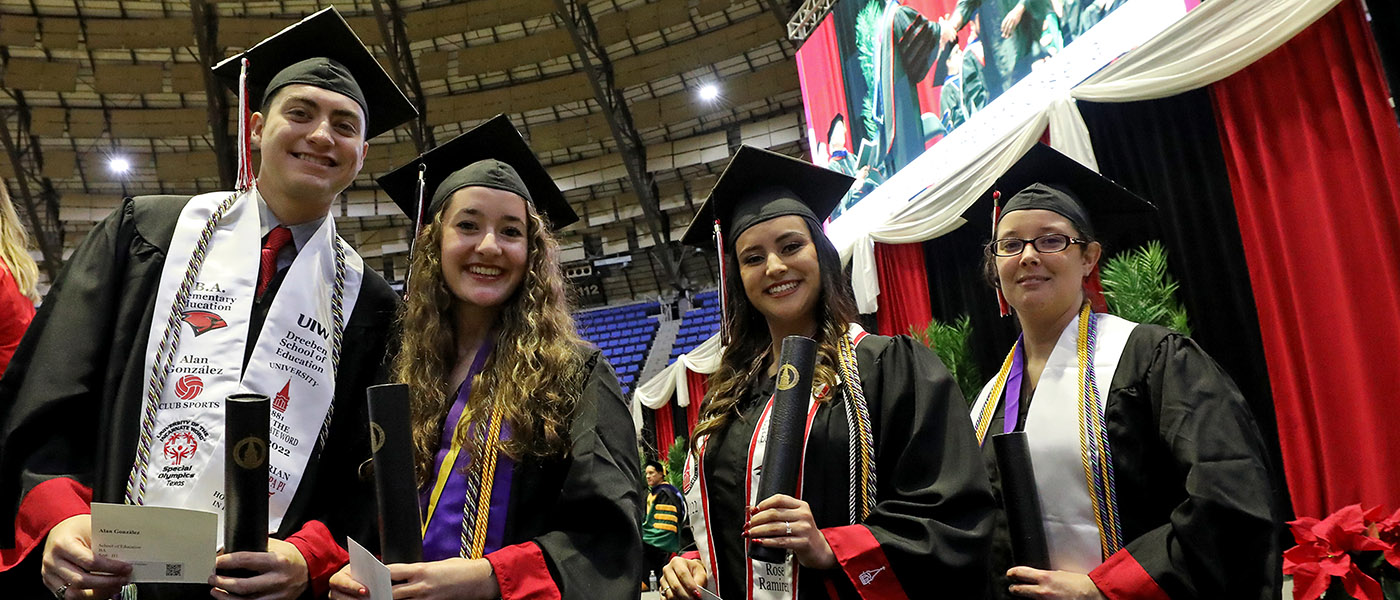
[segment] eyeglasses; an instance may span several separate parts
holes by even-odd
[[[995,240],[990,244],[993,253],[1000,257],[1012,257],[1021,255],[1027,244],[1032,245],[1038,253],[1046,254],[1063,252],[1071,245],[1077,244],[1081,245],[1089,243],[1089,241],[1057,233],[1050,233],[1031,239],[1008,238]]]

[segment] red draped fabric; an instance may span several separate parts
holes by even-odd
[[[654,429],[656,437],[656,444],[657,450],[660,456],[664,457],[675,439],[674,426],[671,403],[667,403],[654,411]]]
[[[694,431],[707,388],[708,375],[686,370],[686,381],[690,402],[687,408],[687,437]]]
[[[855,126],[851,123],[859,118],[859,114],[848,114],[836,29],[832,20],[827,20],[812,31],[796,55],[796,60],[808,132],[809,151],[813,162],[824,165],[825,156],[819,160],[818,144],[825,146],[829,143],[828,130],[833,119],[839,113],[845,121],[848,131]],[[852,153],[859,148],[858,139],[853,149],[848,133],[847,147]]]
[[[877,319],[879,333],[885,335],[899,335],[908,333],[911,326],[922,330],[932,320],[926,271],[922,246],[918,243],[891,245],[876,242],[875,251],[879,288]]]
[[[1239,73],[1212,87],[1219,128],[1259,317],[1290,493],[1298,516],[1322,516],[1351,503],[1394,505],[1400,497],[1400,436],[1394,398],[1400,379],[1393,352],[1400,334],[1400,135],[1358,2],[1347,0],[1285,45]]]

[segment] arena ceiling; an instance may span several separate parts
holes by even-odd
[[[804,154],[801,101],[792,43],[786,37],[787,9],[781,0],[472,0],[468,2],[357,0],[334,4],[423,110],[420,120],[374,139],[363,170],[334,211],[341,234],[358,247],[368,263],[395,278],[402,278],[410,226],[372,179],[499,112],[512,117],[585,220],[562,233],[566,265],[582,287],[593,286],[587,304],[666,294],[678,284],[699,288],[713,283],[713,259],[706,253],[680,249],[676,241],[733,149],[743,142],[795,155]],[[0,0],[0,143],[0,175],[42,251],[35,251],[48,273],[125,195],[187,194],[231,188],[235,98],[206,75],[207,67],[330,3],[291,0],[226,2]],[[719,97],[706,101],[696,93],[707,84],[718,86]],[[130,163],[126,173],[114,172],[110,162],[119,157]]]

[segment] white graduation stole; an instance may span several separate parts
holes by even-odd
[[[717,592],[718,579],[717,568],[709,526],[708,497],[704,480],[702,455],[708,436],[698,441],[696,450],[687,457],[684,474],[687,511],[703,518],[691,518],[691,524],[698,551],[710,574],[707,588]],[[795,596],[798,579],[798,567],[790,551],[784,562],[776,564],[747,558],[747,600],[790,600]],[[747,476],[745,493],[749,506],[757,506],[764,498],[757,497],[762,475],[761,462],[765,455],[769,424],[774,398],[770,397],[758,422],[750,442],[746,462]],[[809,408],[804,429],[804,445],[801,457],[805,464],[806,444],[815,415],[820,405],[814,395],[809,400]],[[797,498],[802,496],[802,468],[799,467]],[[692,478],[698,475],[700,485],[691,485]]]
[[[182,312],[180,336],[155,415],[142,504],[207,510],[219,514],[219,541],[224,523],[224,400],[233,393],[252,392],[272,397],[269,439],[269,531],[277,531],[293,497],[330,409],[335,389],[334,338],[353,312],[363,275],[363,260],[336,235],[333,218],[327,217],[295,258],[270,308],[244,373],[243,363],[259,267],[260,227],[257,192],[251,189],[240,196],[216,226]],[[194,196],[181,211],[162,272],[146,354],[146,374],[150,374],[164,336],[165,322],[205,226],[229,192]],[[341,319],[337,328],[332,299],[337,274],[336,244],[343,249],[343,285]],[[152,383],[149,376],[144,388],[149,395]]]
[[[700,558],[710,574],[706,589],[718,593],[718,568],[709,521],[709,500],[703,465],[703,457],[708,435],[695,440],[695,451],[688,454],[683,473],[683,493],[692,531]],[[790,551],[784,563],[776,564],[746,558],[746,600],[790,600],[795,597],[798,583],[799,567]],[[749,445],[746,463],[747,473],[745,492],[749,506],[757,506],[764,498],[757,498],[762,476],[761,461],[765,455],[769,424],[775,397],[770,397],[757,424]],[[804,427],[803,446],[799,468],[797,498],[801,499],[807,442],[810,438],[810,431],[821,403],[814,394],[809,399],[809,407]],[[847,332],[856,346],[867,335],[859,326],[851,325]]]
[[[1025,430],[1042,510],[1051,569],[1086,574],[1103,562],[1099,530],[1095,518],[1081,451],[1079,412],[1079,372],[1077,350],[1078,316],[1061,333],[1048,359],[1031,399]],[[1100,384],[1099,413],[1103,412],[1110,387],[1130,333],[1138,324],[1101,312],[1097,317],[1097,344],[1093,351],[1094,376]],[[984,387],[971,411],[974,424],[988,402],[999,402],[989,397],[994,380]]]

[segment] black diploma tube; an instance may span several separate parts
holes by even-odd
[[[810,401],[812,381],[817,349],[815,341],[804,336],[788,336],[782,341],[773,407],[770,415],[768,433],[757,497],[759,502],[777,494],[795,496],[804,445],[806,418]],[[771,563],[783,563],[787,557],[787,550],[749,542],[748,553],[750,558]]]
[[[1050,569],[1047,541],[1043,523],[1043,517],[1026,435],[1024,431],[992,435],[1000,478],[1004,506],[1007,516],[1014,564],[1045,570]]]
[[[267,552],[268,545],[269,453],[269,432],[270,404],[267,396],[251,393],[237,393],[226,398],[225,449],[225,515],[224,542],[225,552]],[[250,577],[258,573],[242,570],[230,570],[219,574],[236,577]]]
[[[373,473],[378,513],[378,524],[382,555],[384,563],[412,563],[422,561],[421,517],[414,468],[414,455],[410,419],[409,391],[407,384],[383,384],[367,388],[368,411],[370,421]]]

